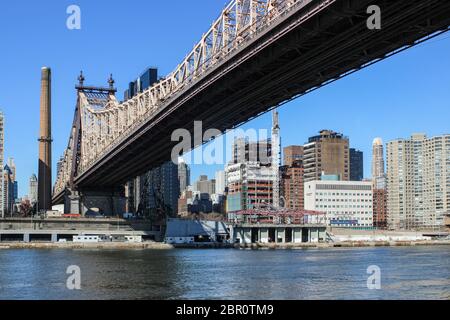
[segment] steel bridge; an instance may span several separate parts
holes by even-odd
[[[215,128],[224,132],[240,125],[288,101],[402,51],[448,30],[450,23],[450,1],[440,0],[232,0],[182,62],[171,73],[154,85],[131,99],[121,103],[116,98],[112,80],[109,88],[86,87],[80,77],[73,125],[54,188],[53,203],[62,203],[68,190],[108,189],[123,186],[128,180],[170,160],[172,149],[176,143],[171,141],[172,131],[181,128],[193,133],[194,121],[202,121],[204,130]],[[381,30],[372,30],[367,27],[368,9],[372,4],[381,8]]]

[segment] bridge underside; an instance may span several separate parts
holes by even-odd
[[[338,0],[329,5],[305,21],[299,22],[304,10],[289,15],[278,25],[260,36],[245,48],[235,53],[212,71],[169,102],[166,108],[142,126],[107,155],[95,163],[91,168],[74,180],[78,188],[109,187],[121,185],[131,178],[169,161],[174,143],[170,142],[172,131],[183,127],[193,133],[194,121],[203,121],[203,129],[215,128],[224,131],[235,127],[296,96],[306,93],[376,61],[387,57],[400,49],[414,45],[418,40],[436,32],[447,30],[450,23],[450,3],[446,1],[434,1],[394,0],[390,1]],[[381,6],[382,30],[368,30],[366,8],[373,4]],[[54,202],[62,201],[62,195],[56,195]],[[316,1],[307,8],[316,6],[322,1]]]

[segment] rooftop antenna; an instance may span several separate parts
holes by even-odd
[[[81,87],[83,87],[85,79],[84,74],[83,76],[83,71],[80,71],[80,74],[78,78],[80,88]]]
[[[114,88],[114,84],[115,82],[111,73],[110,76],[108,80],[109,87],[112,91]]]

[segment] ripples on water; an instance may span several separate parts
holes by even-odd
[[[450,299],[450,247],[402,247],[397,248],[323,249],[285,251],[213,250],[170,250],[166,251],[128,250],[107,251],[91,250],[0,250],[0,299]],[[66,289],[66,268],[71,265],[78,265],[81,269],[82,291],[73,291]],[[367,290],[367,270],[369,265],[379,265],[382,273],[382,290]]]

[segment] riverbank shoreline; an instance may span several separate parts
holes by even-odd
[[[156,250],[191,249],[240,249],[263,250],[287,250],[310,249],[354,248],[383,247],[403,247],[426,246],[450,246],[450,240],[427,240],[425,241],[374,241],[370,242],[354,241],[331,243],[277,243],[236,244],[210,243],[184,244],[178,244],[174,245],[155,242],[133,243],[41,243],[37,242],[33,243],[0,243],[0,250],[15,249],[65,249],[108,250],[131,250],[135,249]]]
[[[7,242],[3,243],[0,243],[0,250],[13,249],[85,249],[90,250],[94,249],[115,250],[139,249],[160,250],[170,250],[175,248],[173,246],[168,244],[155,242],[131,243],[120,243],[116,242],[106,243],[75,243],[71,242],[63,243],[42,243],[38,242],[30,243],[22,243]]]

